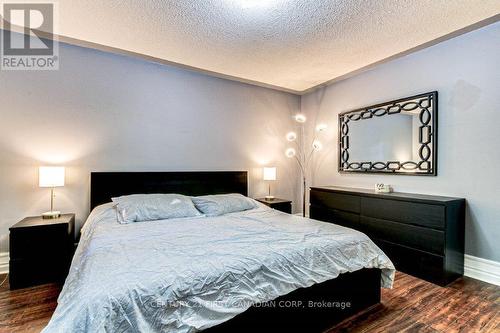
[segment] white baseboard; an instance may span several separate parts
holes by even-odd
[[[5,274],[9,272],[9,252],[0,252],[0,274]]]
[[[464,260],[464,275],[472,278],[493,284],[500,286],[500,262],[498,262],[468,255],[466,253]]]

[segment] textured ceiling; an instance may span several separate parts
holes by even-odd
[[[83,1],[59,0],[59,34],[64,36],[137,53],[239,78],[263,83],[299,92],[310,88],[435,39],[500,13],[500,0],[264,0],[195,0],[189,1],[145,0],[87,0]]]

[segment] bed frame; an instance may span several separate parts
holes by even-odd
[[[264,331],[274,330],[281,331],[287,330],[294,331],[321,332],[349,317],[380,302],[381,272],[377,269],[363,269],[355,272],[342,274],[337,278],[320,283],[307,288],[300,288],[271,302],[255,305],[243,313],[228,321],[207,330],[207,332],[234,332],[252,329]],[[91,172],[90,205],[92,209],[101,204],[110,202],[112,197],[123,195],[142,193],[177,193],[194,196],[211,194],[238,193],[247,195],[248,188],[247,171],[216,171],[202,172],[195,171],[191,172]]]

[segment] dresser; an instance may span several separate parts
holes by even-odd
[[[463,275],[464,265],[464,249],[465,199],[448,197],[393,192],[395,193],[379,194],[372,190],[328,186],[324,187],[312,187],[310,193],[310,218],[330,222],[358,230],[368,235],[391,259],[398,270],[434,283],[443,286]]]

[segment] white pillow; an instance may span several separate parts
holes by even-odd
[[[240,194],[234,193],[233,194],[211,195],[192,197],[192,201],[193,201],[197,209],[207,216],[217,216],[229,213],[247,210],[256,208],[257,206],[253,200]]]
[[[112,200],[116,205],[118,221],[123,224],[145,221],[149,221],[176,218],[201,216],[200,212],[195,207],[189,197],[177,194],[136,194],[112,198]]]

